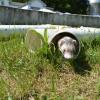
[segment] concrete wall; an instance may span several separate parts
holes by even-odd
[[[8,7],[0,6],[0,24],[11,24],[16,25],[14,24],[19,25],[19,24],[21,25],[25,25],[23,24],[28,25],[26,24],[30,25],[45,24],[49,24],[62,25],[77,26],[93,27],[97,27],[100,28],[100,16],[92,16],[84,15],[70,14],[54,13],[43,12],[39,12],[34,10],[25,10],[19,9]]]

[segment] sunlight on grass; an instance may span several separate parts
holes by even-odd
[[[48,47],[47,44],[42,49],[38,50],[35,54],[29,52],[24,43],[24,36],[19,34],[20,35],[13,35],[9,37],[5,38],[4,37],[0,37],[0,99],[7,100],[28,100],[30,96],[36,100],[88,100],[99,100],[100,98],[100,83],[99,85],[100,77],[100,37],[97,37],[90,40],[91,39],[83,39],[81,42],[82,46],[81,48],[81,52],[78,58],[77,59],[68,61],[63,58],[60,54],[60,52],[56,52],[55,54],[52,53]],[[47,42],[47,37],[45,33],[46,40]]]

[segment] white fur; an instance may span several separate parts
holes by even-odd
[[[74,39],[70,37],[66,36],[62,38],[58,41],[58,47],[60,51],[61,51],[64,57],[64,58],[69,59],[73,58],[74,56],[74,51],[75,53],[77,41]]]

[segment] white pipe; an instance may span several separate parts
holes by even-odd
[[[81,26],[80,28],[74,28],[66,26],[52,25],[0,25],[0,31],[1,35],[3,32],[3,35],[8,35],[9,37],[10,33],[14,33],[18,32],[23,33],[27,33],[28,29],[32,29],[36,31],[42,35],[44,35],[45,28],[46,30],[47,28],[48,37],[49,41],[48,39],[48,43],[51,43],[52,41],[55,42],[53,41],[59,42],[57,41],[62,38],[63,34],[64,36],[68,36],[75,39],[76,40],[78,45],[77,48],[77,52],[74,56],[73,58],[76,58],[78,55],[80,51],[80,44],[79,40],[85,36],[87,37],[88,36],[96,36],[100,35],[100,28],[96,28],[84,27]],[[35,45],[36,45],[38,44],[34,44],[34,43],[38,43],[33,41],[30,42],[32,42],[32,47],[31,44],[31,43],[29,43],[27,44],[29,48],[34,49],[33,46],[33,44]],[[31,39],[35,39],[34,38],[34,35],[33,38],[30,35],[33,35],[31,34],[29,32],[30,36],[29,34],[29,38],[26,40],[29,41],[30,37],[31,37]],[[35,48],[37,48],[41,46],[41,44],[39,41],[41,40],[38,40],[39,44],[40,44],[38,47]],[[58,38],[59,38],[59,39],[57,40],[55,39]],[[59,35],[60,33],[60,38]]]
[[[82,27],[82,26],[78,28],[74,27],[74,28],[66,26],[54,25],[0,25],[0,33],[7,34],[17,32],[22,32],[22,31],[26,32],[28,28],[29,29],[33,29],[37,31],[37,32],[41,32],[39,33],[43,35],[44,30],[47,29],[49,37],[50,36],[53,34],[54,34],[55,31],[63,30],[63,29],[67,31],[71,32],[76,35],[78,36],[78,35],[82,36],[81,35],[91,34],[89,35],[93,34],[100,35],[100,28],[94,28],[86,27]]]
[[[60,51],[61,51],[64,57],[69,57],[65,59],[70,59],[68,58],[72,59],[77,58],[77,57],[79,54],[81,46],[80,43],[80,39],[85,38],[83,37],[87,37],[91,38],[92,36],[92,38],[97,36],[100,35],[100,27],[99,29],[95,28],[89,28],[85,27],[75,28],[68,27],[64,27],[60,28],[59,30],[57,30],[52,34],[51,35],[49,38],[49,42],[48,40],[49,43],[53,43],[53,44],[58,46]],[[58,44],[58,42],[62,40],[63,41],[64,40],[65,41],[64,38],[66,38],[66,42],[61,42],[63,43],[63,46],[59,47]],[[73,51],[73,53],[70,51],[71,52],[67,51],[72,49],[71,48],[73,48],[74,51],[75,49],[75,54]],[[75,46],[74,43],[71,42],[73,41],[77,41],[76,42]],[[67,56],[64,56],[66,55],[62,52],[65,52],[66,51]],[[70,40],[68,39],[67,41],[67,37],[72,38]],[[70,43],[70,45],[68,48],[68,44]]]

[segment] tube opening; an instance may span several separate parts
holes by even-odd
[[[53,37],[51,40],[50,44],[54,44],[54,46],[60,50],[65,59],[73,59],[77,58],[78,54],[79,56],[80,49],[80,45],[79,41],[76,36],[71,33],[64,31],[65,32],[60,32],[58,33],[54,36]]]

